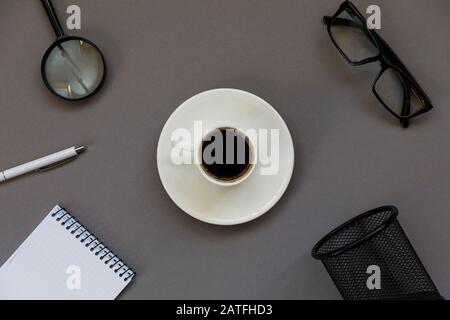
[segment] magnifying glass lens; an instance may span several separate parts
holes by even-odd
[[[105,73],[105,67],[102,55],[98,49],[90,43],[85,40],[77,38],[73,39],[65,39],[53,45],[49,50],[44,59],[43,72],[44,80],[49,88],[56,94],[66,99],[73,100],[82,99],[94,93],[101,84]]]

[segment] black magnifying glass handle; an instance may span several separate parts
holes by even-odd
[[[64,36],[64,32],[59,21],[58,17],[57,17],[53,6],[51,0],[41,0],[41,1],[48,16],[57,37],[58,38],[60,38]]]

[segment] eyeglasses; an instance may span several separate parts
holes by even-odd
[[[409,120],[431,110],[433,107],[430,100],[424,91],[393,50],[374,30],[370,29],[367,25],[366,19],[350,1],[345,1],[333,16],[324,16],[323,21],[327,26],[328,32],[332,41],[338,50],[349,63],[353,66],[359,66],[378,61],[381,65],[381,70],[375,79],[372,86],[372,91],[384,107],[393,115],[400,120],[401,125],[405,128],[409,126]]]

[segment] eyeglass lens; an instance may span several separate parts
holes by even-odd
[[[424,102],[422,102],[414,87],[410,85],[404,74],[393,68],[387,68],[382,74],[375,85],[375,90],[379,97],[386,106],[399,116],[410,116],[418,113],[425,107]],[[404,107],[404,101],[409,102],[406,110]]]
[[[365,23],[355,16],[356,17],[351,16],[345,9],[333,22],[330,27],[331,36],[339,47],[347,57],[351,61],[356,63],[368,58],[374,57],[378,55],[379,51],[375,44],[372,41],[366,29]]]

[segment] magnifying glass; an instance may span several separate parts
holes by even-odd
[[[102,86],[106,72],[106,65],[103,55],[100,50],[95,44],[88,40],[80,37],[70,36],[66,36],[56,15],[51,0],[41,0],[55,32],[57,39],[48,49],[42,58],[41,71],[44,83],[52,93],[63,99],[74,101],[84,99],[96,93]]]

